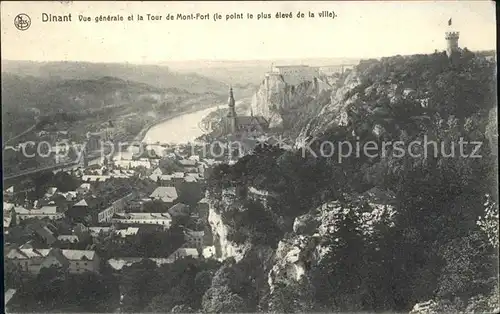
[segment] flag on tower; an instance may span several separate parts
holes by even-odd
[[[450,18],[448,22],[448,26],[451,26],[452,24],[452,18]]]

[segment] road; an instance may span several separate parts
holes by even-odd
[[[5,149],[5,148],[9,142],[23,136],[28,133],[33,131],[37,125],[39,123],[36,123],[21,133],[7,140],[3,143],[2,150]]]

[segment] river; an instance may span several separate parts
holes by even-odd
[[[153,145],[150,148],[154,150],[159,154],[162,149],[153,144],[159,143],[162,144],[173,144],[173,145],[193,142],[207,131],[205,131],[199,126],[204,117],[218,108],[224,108],[223,104],[204,109],[176,116],[161,122],[151,127],[146,133],[142,139],[143,144],[144,143]],[[133,155],[139,151],[138,147],[131,146],[125,151],[119,152],[115,154],[114,159],[131,159]],[[244,99],[235,102],[238,110],[245,101],[250,101],[250,99]]]
[[[157,142],[162,144],[166,143],[171,144],[179,144],[192,142],[206,132],[199,125],[204,117],[205,117],[211,112],[217,110],[218,107],[223,108],[227,105],[221,104],[221,105],[210,107],[210,108],[180,115],[164,121],[150,128],[146,133],[142,141],[144,143],[153,144]],[[251,101],[250,97],[240,100],[235,103],[238,114],[241,114],[240,110],[242,105]]]
[[[217,105],[210,108],[190,113],[184,114],[162,122],[150,128],[145,135],[142,142],[150,144],[153,144],[157,142],[161,143],[176,144],[192,142],[198,137],[206,133],[199,126],[199,125],[203,118],[213,111],[217,109]]]

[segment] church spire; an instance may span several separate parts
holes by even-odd
[[[237,129],[237,117],[235,109],[235,103],[232,86],[231,85],[229,92],[229,96],[228,103],[229,111],[227,115],[229,126],[228,125],[229,132],[234,135]]]
[[[230,107],[234,107],[235,105],[234,97],[233,92],[232,86],[230,86],[229,94],[228,105]]]

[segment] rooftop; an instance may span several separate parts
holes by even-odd
[[[196,166],[197,162],[196,160],[190,159],[183,159],[179,160],[179,163],[183,166]]]
[[[84,199],[81,200],[72,206],[82,206],[80,207],[88,206],[88,204],[86,200]]]
[[[171,219],[171,215],[168,213],[116,213],[113,218],[118,219],[127,219],[132,220],[141,219],[145,220],[150,219]]]
[[[178,195],[176,189],[173,187],[157,187],[150,196],[151,198],[155,198],[160,199],[165,202],[171,202],[177,199]]]
[[[117,230],[114,232],[121,237],[125,237],[138,234],[139,228],[135,227],[128,227],[130,228]]]
[[[16,292],[16,290],[14,289],[8,289],[5,293],[4,297],[4,301],[5,303],[3,304],[7,305],[10,300],[12,299]]]
[[[8,259],[26,259],[46,257],[50,252],[50,251],[55,249],[12,249],[7,256]],[[93,260],[95,256],[95,251],[85,250],[61,250],[63,256],[69,260]]]
[[[74,235],[61,235],[57,237],[57,240],[62,241],[66,241],[74,243],[78,242],[79,240],[78,236]]]
[[[159,266],[163,265],[161,264],[166,264],[171,263],[175,260],[167,258],[154,258],[132,257],[127,257],[125,258],[114,259],[110,259],[109,258],[108,263],[112,268],[116,270],[120,270],[124,267],[128,267],[135,263],[138,263],[146,259],[148,259],[156,263],[158,267]]]
[[[100,182],[108,180],[111,177],[108,175],[83,175],[82,178],[83,181],[90,182],[95,182],[99,181]]]

